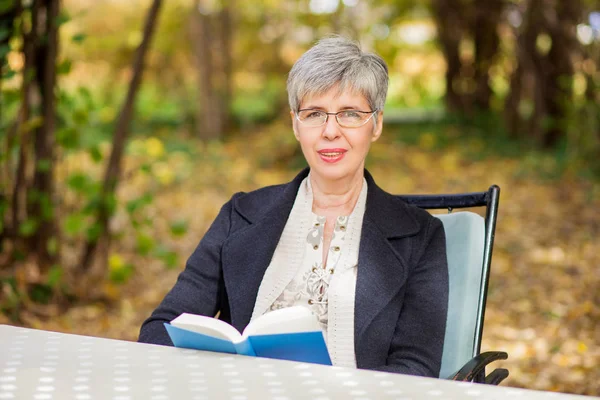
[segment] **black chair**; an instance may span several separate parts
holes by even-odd
[[[440,378],[497,385],[509,375],[508,369],[499,368],[486,375],[485,369],[492,361],[508,359],[507,353],[495,351],[480,353],[490,269],[499,201],[500,188],[494,184],[486,192],[434,195],[403,195],[399,197],[409,204],[428,210],[447,209],[448,214],[434,214],[443,222],[446,235],[450,289],[448,314]],[[470,211],[452,212],[454,209],[486,207],[485,219],[479,215]]]

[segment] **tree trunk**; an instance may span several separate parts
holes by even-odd
[[[9,213],[7,211],[12,209],[7,206],[13,202],[10,199],[12,195],[11,186],[13,182],[11,165],[12,163],[11,150],[15,144],[17,137],[18,124],[16,121],[7,131],[3,148],[4,156],[2,162],[0,174],[0,227],[0,243],[7,236],[12,238],[14,233],[12,220],[7,217]],[[0,41],[0,48],[6,48],[9,44],[11,39],[15,33],[15,21],[20,18],[22,10],[21,5],[19,1],[15,1],[10,7],[5,7],[0,13],[0,31],[8,32],[6,37]],[[4,73],[5,68],[8,67],[7,56],[0,57],[0,73]],[[3,122],[3,103],[0,101],[0,126],[4,125]],[[2,80],[0,77],[0,92],[2,88]]]
[[[537,141],[543,136],[542,124],[545,111],[543,77],[545,73],[544,61],[537,48],[536,42],[544,26],[543,15],[540,11],[545,9],[543,0],[530,0],[525,12],[522,30],[516,33],[516,51],[517,65],[511,77],[510,91],[505,101],[505,120],[510,135],[516,137],[523,133]],[[520,110],[522,101],[529,99],[533,104],[533,109],[531,115],[527,119],[522,116]]]
[[[503,9],[503,0],[489,0],[485,2],[476,1],[472,4],[475,9],[475,13],[473,29],[475,53],[474,68],[475,72],[474,76],[476,88],[474,95],[474,105],[481,110],[489,110],[490,102],[492,91],[489,81],[490,77],[490,70],[495,60],[499,47],[498,25]]]
[[[580,0],[557,2],[552,20],[548,24],[550,37],[552,41],[552,45],[547,57],[548,72],[546,76],[546,95],[545,99],[548,119],[550,124],[543,137],[542,143],[543,147],[554,147],[561,138],[565,137],[566,133],[567,118],[572,101],[573,93],[573,79],[574,73],[573,56],[578,51],[579,45],[576,35],[576,28],[582,13],[582,5]]]
[[[202,5],[200,0],[196,0],[191,23],[191,32],[194,45],[193,49],[195,62],[198,70],[198,87],[199,99],[196,118],[196,128],[197,136],[204,140],[220,139],[222,132],[222,120],[221,101],[217,94],[216,87],[217,76],[215,58],[212,51],[212,44],[215,38],[211,24],[211,16],[201,10]]]
[[[130,127],[133,116],[135,100],[142,78],[145,57],[151,42],[161,5],[163,0],[153,0],[145,21],[142,41],[136,51],[132,67],[132,74],[126,98],[117,120],[113,140],[112,150],[104,176],[101,196],[101,200],[96,217],[96,222],[100,227],[100,236],[96,239],[88,239],[80,266],[83,271],[88,271],[94,266],[95,270],[103,274],[106,269],[108,253],[110,242],[109,221],[111,214],[109,203],[111,197],[115,195],[117,185],[121,172],[122,159],[126,141],[130,131]]]
[[[229,132],[231,125],[230,107],[232,96],[232,36],[233,34],[232,11],[235,5],[234,0],[226,0],[220,13],[220,41],[221,45],[219,51],[222,61],[222,80],[220,108],[220,112],[221,128],[223,132]]]
[[[4,151],[5,151],[3,159],[0,163],[0,255],[4,252],[2,247],[4,242],[5,237],[13,236],[11,230],[7,216],[9,208],[10,200],[11,168],[10,149],[12,149],[12,143],[16,134],[16,128],[10,129],[6,136]],[[0,12],[0,30],[7,33],[5,37],[0,41],[0,49],[4,49],[8,47],[15,30],[15,20],[21,15],[21,6],[19,1],[16,1],[9,6],[6,4]],[[6,53],[0,57],[0,76],[4,75],[5,69],[8,65]],[[3,127],[3,104],[0,100],[0,127]],[[2,78],[0,77],[0,94],[2,90]]]
[[[36,130],[34,143],[35,161],[35,168],[32,191],[35,195],[32,200],[32,214],[38,218],[39,224],[32,239],[39,269],[41,273],[46,273],[56,258],[54,252],[50,251],[50,242],[54,237],[56,230],[56,222],[52,205],[54,192],[54,156],[56,109],[55,87],[56,83],[56,63],[58,51],[58,30],[59,0],[47,0],[44,10],[45,14],[44,24],[45,39],[39,49],[41,57],[37,58],[37,80],[41,96],[41,110],[43,118],[43,125]]]
[[[463,32],[461,27],[463,23],[462,19],[460,15],[461,11],[460,1],[454,0],[434,0],[432,4],[434,17],[438,28],[438,37],[447,65],[445,76],[446,86],[445,102],[448,110],[455,112],[463,112],[466,108],[462,97],[457,88],[458,83],[461,71],[460,44]]]
[[[12,206],[11,233],[16,239],[18,227],[26,215],[27,190],[28,186],[26,180],[26,173],[29,164],[30,144],[31,131],[30,133],[27,123],[30,119],[31,115],[31,100],[32,80],[35,75],[35,49],[37,40],[38,40],[36,31],[38,24],[39,0],[34,0],[30,7],[31,29],[27,32],[22,31],[24,63],[22,75],[21,98],[21,104],[17,121],[15,127],[18,136],[19,152],[16,172],[12,194]],[[8,148],[12,147],[11,143]]]
[[[582,16],[582,5],[580,0],[575,0],[568,2],[556,2],[549,0],[530,0],[527,5],[522,33],[518,37],[517,55],[518,65],[511,78],[511,89],[505,104],[505,117],[509,131],[516,136],[520,126],[527,126],[527,135],[545,147],[553,147],[566,135],[567,121],[572,104],[574,67],[573,58],[580,48],[576,36],[576,27]],[[533,111],[527,122],[519,114],[519,109],[522,99],[528,99],[533,105]],[[537,42],[542,33],[547,34],[552,42],[547,54],[543,54],[538,47]]]
[[[585,70],[586,85],[585,98],[587,103],[587,107],[592,110],[590,114],[591,122],[595,128],[595,133],[592,132],[593,137],[591,138],[593,142],[600,144],[600,72],[597,68],[592,68],[593,65],[600,66],[600,44],[596,44],[592,47],[588,47],[585,57],[587,59],[583,62],[590,66]]]

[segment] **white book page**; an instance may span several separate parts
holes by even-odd
[[[249,323],[243,333],[244,338],[254,335],[261,335],[306,332],[321,331],[321,327],[316,317],[308,308],[301,306],[293,306],[269,312],[257,318]]]
[[[213,337],[228,340],[235,343],[242,342],[242,335],[232,326],[225,322],[215,318],[186,313],[184,313],[171,321],[170,324],[176,327],[199,333]]]

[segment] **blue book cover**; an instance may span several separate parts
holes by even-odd
[[[176,347],[243,355],[296,361],[328,365],[332,364],[322,332],[316,319],[309,310],[303,307],[291,307],[265,314],[249,324],[243,335],[230,325],[222,321],[209,317],[185,314],[164,325],[173,343]]]

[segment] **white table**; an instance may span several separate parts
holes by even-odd
[[[386,373],[318,365],[173,348],[0,325],[0,399],[112,400],[213,399],[247,400],[253,399],[278,400],[303,399],[324,400],[329,399],[370,400],[389,399],[407,400],[416,399],[503,399],[543,400],[592,399],[588,397],[448,381]]]

